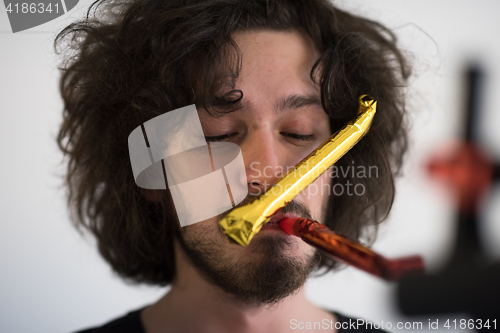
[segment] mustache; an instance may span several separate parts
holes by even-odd
[[[280,212],[284,214],[294,214],[298,216],[299,217],[303,217],[307,218],[312,219],[312,216],[310,211],[303,203],[298,201],[294,199],[288,204],[281,209]]]
[[[283,214],[293,214],[299,217],[312,218],[311,212],[306,206],[305,204],[301,202],[294,199],[281,209],[277,211]],[[223,213],[218,216],[219,221],[226,216],[232,212],[233,210],[243,206],[253,201],[257,196],[249,194],[245,199],[238,204],[232,209]]]

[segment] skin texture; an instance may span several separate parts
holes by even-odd
[[[303,287],[304,279],[314,262],[314,249],[297,238],[286,234],[277,228],[264,228],[247,248],[231,243],[220,233],[217,217],[185,227],[182,231],[183,246],[175,242],[177,275],[170,292],[159,301],[142,312],[142,320],[148,333],[169,332],[290,332],[290,319],[304,322],[334,320],[332,315],[310,303],[305,297]],[[260,194],[277,181],[283,170],[294,165],[307,155],[331,134],[328,117],[321,107],[318,86],[310,79],[310,71],[318,55],[309,41],[297,32],[269,31],[242,31],[233,35],[242,53],[242,68],[233,88],[243,91],[242,109],[216,118],[201,110],[199,115],[207,141],[229,141],[240,145],[245,163],[249,193]],[[292,211],[296,215],[309,214],[319,221],[323,220],[328,197],[328,193],[321,191],[322,185],[330,181],[326,172],[308,189],[302,192],[295,200],[303,208]],[[194,264],[191,256],[186,254],[185,247],[195,250],[217,274],[229,274],[237,291],[233,293],[224,290],[205,271]],[[249,296],[258,293],[260,288],[276,289],[284,280],[291,285],[281,296],[269,301]],[[286,280],[286,276],[280,277],[279,272],[291,267],[291,272],[306,272],[304,278]],[[277,277],[278,281],[262,280],[262,276]],[[238,292],[249,297],[238,297]]]

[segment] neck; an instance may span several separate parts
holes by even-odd
[[[292,323],[305,322],[336,322],[333,315],[315,306],[306,299],[303,287],[297,292],[275,305],[263,305],[259,306],[246,304],[236,299],[208,281],[195,269],[176,243],[176,259],[177,275],[170,291],[155,304],[145,309],[142,313],[142,320],[147,333],[184,332],[220,333],[231,332],[257,332],[268,333],[290,332]],[[320,329],[321,332],[331,332],[324,329]]]

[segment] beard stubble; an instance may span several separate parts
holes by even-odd
[[[319,262],[319,253],[315,250],[313,254],[294,255],[293,250],[297,245],[297,241],[286,235],[257,235],[248,245],[244,256],[237,256],[230,249],[235,246],[229,242],[219,227],[215,228],[211,225],[202,227],[195,225],[184,227],[178,240],[181,247],[197,271],[210,282],[224,291],[232,298],[245,304],[254,306],[273,305],[279,302],[296,292],[303,286],[309,275]],[[301,203],[292,201],[280,211],[285,214],[292,213],[301,217],[311,217],[309,210]],[[248,197],[236,207],[243,205],[254,198]],[[218,217],[219,221],[227,213]]]

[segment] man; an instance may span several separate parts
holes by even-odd
[[[68,175],[69,199],[77,225],[87,228],[96,236],[101,254],[122,277],[135,282],[171,286],[169,293],[153,305],[133,312],[91,332],[289,332],[300,323],[322,323],[311,327],[320,332],[342,330],[343,316],[317,307],[305,299],[303,285],[310,272],[321,267],[331,268],[336,264],[299,239],[284,234],[275,223],[268,223],[246,248],[232,243],[222,233],[217,224],[220,216],[180,228],[169,191],[143,190],[135,185],[127,149],[127,137],[134,128],[163,113],[196,103],[206,142],[233,142],[240,147],[245,163],[249,199],[271,187],[286,169],[293,166],[356,115],[358,96],[368,93],[378,100],[379,110],[369,134],[336,165],[341,168],[357,167],[356,172],[346,172],[340,177],[328,171],[281,211],[281,215],[308,216],[322,222],[340,234],[357,240],[365,226],[376,226],[388,214],[394,195],[394,177],[397,173],[406,147],[405,110],[401,88],[408,75],[408,69],[391,33],[380,25],[338,10],[326,1],[242,0],[133,0],[96,4],[102,19],[91,18],[70,25],[56,39],[57,46],[69,41],[68,50],[77,50],[77,54],[68,54],[61,82],[61,90],[65,103],[64,120],[58,138],[59,146],[69,158]],[[377,174],[369,176],[358,173],[360,167],[376,167]],[[339,184],[345,191],[332,193],[333,184]],[[361,185],[364,191],[352,194],[353,185]]]

